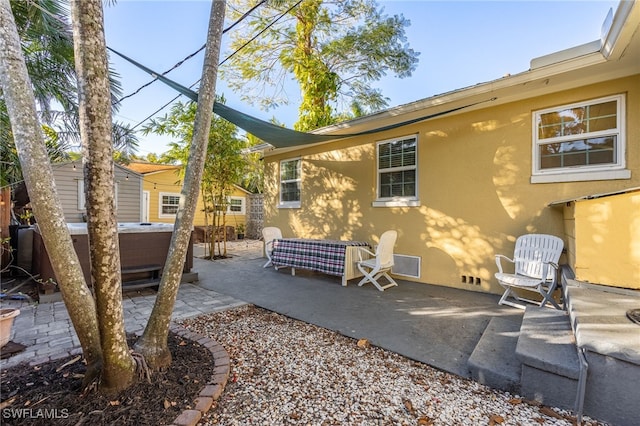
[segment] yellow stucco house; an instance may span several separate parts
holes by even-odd
[[[398,230],[395,274],[406,280],[499,294],[503,291],[494,279],[496,254],[512,255],[516,237],[526,233],[549,233],[563,238],[566,250],[561,260],[572,268],[579,280],[640,290],[640,167],[640,6],[635,2],[620,2],[619,8],[606,19],[601,40],[533,59],[528,71],[421,100],[313,132],[330,140],[297,146],[280,146],[274,141],[264,152],[265,172],[265,226],[279,226],[285,236],[375,241],[386,229]]]
[[[141,216],[144,222],[174,223],[182,185],[179,174],[181,166],[177,165],[158,164],[143,162],[131,162],[127,167],[143,176]],[[227,225],[236,228],[241,224],[246,226],[247,196],[251,193],[236,185],[233,192],[230,196],[227,208]],[[193,226],[197,227],[205,226],[204,206],[200,196],[197,203]]]

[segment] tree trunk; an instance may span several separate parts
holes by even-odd
[[[62,296],[83,349],[83,353],[87,363],[87,373],[85,377],[85,385],[100,373],[102,354],[96,312],[94,301],[86,282],[66,224],[63,211],[58,197],[41,127],[37,117],[35,98],[22,53],[20,42],[9,0],[0,0],[0,81],[3,94],[6,103],[23,174],[39,229],[58,281]]]
[[[170,321],[181,278],[189,241],[202,177],[212,118],[219,56],[226,4],[226,0],[216,0],[212,3],[202,76],[199,92],[193,139],[190,151],[173,234],[168,255],[155,304],[145,331],[135,346],[136,350],[141,353],[152,368],[160,368],[171,363],[171,355],[168,349],[167,342]]]
[[[203,202],[204,218],[204,232],[205,254],[205,258],[208,247],[209,256],[212,260],[213,256],[213,246],[211,242],[213,236],[208,236],[209,234],[208,229],[209,231],[209,205],[206,191],[202,186],[200,191]]]
[[[0,188],[0,241],[0,266],[0,271],[4,272],[4,268],[9,266],[12,259],[11,251],[12,249],[9,244],[4,242],[6,238],[10,238],[10,233],[9,228],[11,215],[10,213],[12,208],[10,182],[4,182],[0,176],[0,185],[7,185]],[[0,163],[0,167],[4,166]]]
[[[115,212],[113,144],[111,138],[111,118],[110,90],[103,19],[102,0],[72,0],[71,5],[75,62],[78,82],[80,131],[82,139],[88,232],[91,264],[91,274],[93,279],[103,356],[103,371],[100,386],[104,391],[115,392],[125,389],[131,384],[135,370],[135,363],[129,351],[124,325],[118,234]]]

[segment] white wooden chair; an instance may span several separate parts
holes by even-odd
[[[264,242],[265,251],[268,261],[263,265],[263,269],[273,265],[271,257],[273,250],[273,244],[274,240],[282,238],[282,233],[280,229],[276,227],[265,227],[262,231],[263,238]]]
[[[388,273],[394,265],[393,252],[394,247],[397,237],[397,233],[394,229],[385,232],[381,235],[380,240],[375,253],[363,248],[359,249],[373,257],[369,259],[363,260],[360,252],[360,260],[356,263],[358,268],[365,277],[358,283],[358,287],[370,282],[381,292],[390,287],[399,285],[396,282]],[[377,281],[383,277],[387,278],[388,284],[382,285]]]
[[[558,264],[563,248],[563,241],[559,238],[554,236],[541,234],[528,234],[517,237],[513,260],[500,254],[495,256],[499,272],[494,275],[505,291],[499,302],[502,305],[507,305],[524,309],[524,304],[518,302],[526,302],[538,304],[542,307],[549,301],[556,309],[561,309],[553,298],[553,293],[557,286]],[[516,289],[538,292],[543,298],[541,302],[527,299],[518,296]],[[502,259],[514,264],[514,273],[503,272]]]

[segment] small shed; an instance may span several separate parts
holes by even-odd
[[[78,223],[86,221],[83,167],[80,161],[57,163],[52,165],[56,186],[65,217],[66,223]],[[142,175],[115,163],[115,181],[114,188],[117,222],[138,222],[142,220],[141,214],[142,198]]]
[[[574,271],[577,280],[597,284],[640,290],[640,186],[624,190],[587,196],[555,202],[550,204],[563,210],[565,239],[567,243],[567,260]]]

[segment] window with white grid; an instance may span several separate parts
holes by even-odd
[[[291,159],[280,161],[280,207],[284,207],[295,208],[300,207],[301,183],[301,158]]]
[[[417,200],[417,189],[417,136],[410,136],[379,142],[377,145],[377,201],[404,200]]]
[[[625,106],[623,94],[537,111],[533,115],[534,139],[532,181],[536,181],[535,177],[554,176],[565,176],[560,181],[583,180],[581,177],[608,178],[603,173],[624,169],[625,163],[624,110]],[[613,173],[612,178],[619,176]]]
[[[159,195],[159,218],[171,218],[176,216],[178,210],[180,198],[180,194],[174,193],[164,193],[160,192]]]

